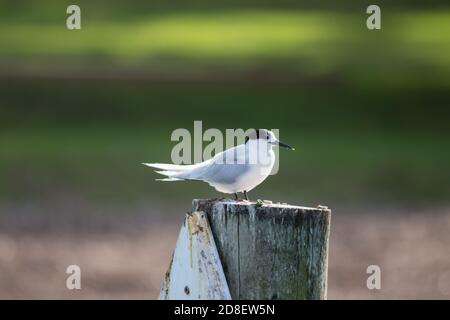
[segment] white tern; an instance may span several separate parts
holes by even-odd
[[[246,200],[248,200],[247,192],[253,189],[265,180],[270,174],[275,162],[275,152],[272,150],[273,146],[279,146],[294,150],[292,147],[278,140],[272,131],[263,129],[253,130],[246,138],[246,143],[228,149],[215,155],[214,157],[203,162],[191,165],[181,165],[157,163],[143,163],[144,165],[158,169],[157,173],[164,175],[166,178],[156,180],[163,181],[198,180],[206,182],[220,192],[234,195],[238,199],[237,192],[243,192]]]

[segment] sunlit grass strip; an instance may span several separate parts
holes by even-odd
[[[87,16],[83,22],[83,29],[79,31],[67,31],[64,24],[46,24],[6,23],[0,26],[0,65],[11,62],[28,64],[63,61],[80,64],[101,61],[123,66],[136,65],[146,65],[166,69],[175,65],[194,70],[210,65],[240,67],[259,65],[281,67],[308,74],[339,73],[350,79],[366,80],[371,78],[394,82],[409,82],[419,77],[440,84],[450,84],[450,11],[440,12],[390,12],[383,15],[382,31],[369,31],[365,26],[365,15],[316,11],[222,11],[224,12],[182,13],[151,15],[139,20],[111,21],[91,21]]]
[[[374,36],[365,27],[365,16],[326,12],[287,12],[245,11],[239,12],[170,14],[149,16],[144,20],[100,22],[85,20],[81,31],[68,31],[63,24],[46,25],[22,23],[1,25],[0,32],[0,53],[35,54],[88,54],[95,52],[118,56],[142,56],[164,54],[227,57],[239,57],[265,55],[283,56],[290,55],[295,57],[299,53],[308,52],[308,48],[319,47],[328,48],[347,44],[355,46],[374,43]],[[383,21],[383,31],[378,33],[383,41],[399,41],[405,45],[439,44],[444,46],[447,51],[450,44],[450,13],[418,13],[389,13]]]

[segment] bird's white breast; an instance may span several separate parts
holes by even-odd
[[[275,162],[275,155],[270,144],[269,146],[266,141],[260,140],[253,140],[244,145],[239,146],[225,151],[225,156],[230,157],[233,153],[237,156],[234,160],[238,161],[233,164],[228,163],[223,167],[215,170],[220,171],[221,174],[211,175],[209,179],[205,177],[204,181],[208,182],[211,186],[215,187],[218,191],[226,193],[233,193],[237,192],[250,191],[264,181],[270,174]],[[216,162],[215,166],[221,166]]]

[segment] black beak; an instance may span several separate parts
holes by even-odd
[[[296,149],[287,144],[280,141],[278,141],[277,144],[282,147],[292,150],[294,150]]]

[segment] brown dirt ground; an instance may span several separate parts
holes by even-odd
[[[131,210],[127,208],[95,208],[77,203],[76,205],[57,204],[47,205],[0,205],[0,298],[39,299],[57,298],[70,299],[124,299],[128,298],[145,299],[156,298],[174,246],[183,215],[174,216],[174,208],[162,207],[155,209],[144,206]],[[405,213],[388,210],[364,210],[352,213],[333,211],[330,245],[328,299],[381,299],[450,298],[450,209],[439,209]],[[82,271],[82,289],[69,291],[65,286],[67,265],[78,264]],[[382,290],[368,290],[366,286],[366,267],[372,264],[380,265],[382,274]]]

